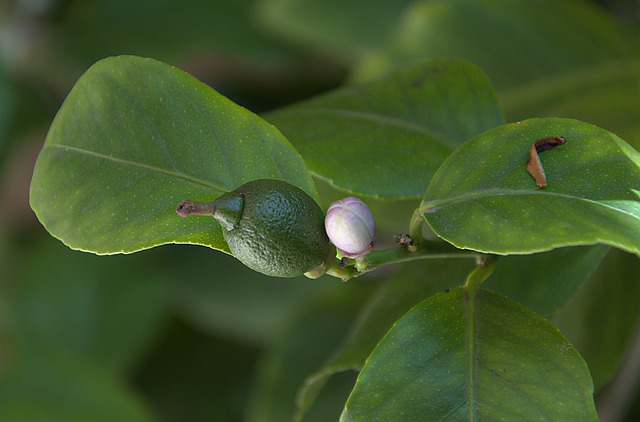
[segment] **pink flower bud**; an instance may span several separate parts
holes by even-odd
[[[376,236],[376,231],[375,220],[368,206],[359,199],[354,197],[348,197],[332,203],[327,212],[325,219],[325,226],[327,234],[330,240],[344,256],[352,258],[358,258],[364,256],[372,250],[375,244]]]

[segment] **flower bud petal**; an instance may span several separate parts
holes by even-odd
[[[370,252],[374,248],[376,237],[376,227],[374,218],[368,206],[359,199],[354,197],[348,197],[332,203],[327,212],[325,219],[325,228],[328,236],[331,241],[342,254],[347,257],[355,258],[363,256]]]

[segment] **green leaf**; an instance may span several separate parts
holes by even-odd
[[[112,0],[108,2],[73,2],[65,6],[60,23],[62,30],[58,39],[64,48],[69,51],[74,60],[89,64],[103,57],[123,53],[154,57],[163,60],[194,61],[213,54],[214,60],[217,53],[224,60],[229,58],[251,60],[254,66],[287,58],[287,48],[274,42],[267,32],[258,27],[255,17],[255,0],[218,0],[213,2],[198,0],[184,0],[177,2],[170,0]]]
[[[589,122],[613,132],[640,150],[640,104],[636,90],[628,88],[640,85],[640,60],[624,60],[577,70],[568,74],[556,75],[518,86],[500,93],[500,100],[510,121],[534,117],[569,117]]]
[[[593,388],[587,367],[581,357],[556,328],[528,309],[500,295],[482,290],[474,294],[462,287],[435,296],[418,305],[396,323],[367,360],[342,415],[343,421],[396,420],[400,414],[403,420],[498,420],[506,418],[512,420],[565,420],[598,421],[593,399]]]
[[[299,186],[316,198],[315,188],[301,158],[284,137],[272,126],[253,114],[228,100],[184,72],[154,60],[125,56],[102,60],[89,69],[77,82],[55,118],[35,167],[30,194],[31,205],[41,222],[50,233],[72,248],[103,254],[136,251],[167,243],[193,243],[228,250],[215,219],[199,218],[182,219],[175,214],[175,207],[181,199],[210,200],[248,181],[263,178],[282,179]]]
[[[346,290],[340,289],[331,291],[318,297],[297,313],[296,318],[292,318],[290,324],[265,355],[258,376],[258,380],[248,415],[249,421],[271,421],[275,422],[291,420],[295,410],[296,393],[306,377],[323,364],[341,342],[364,299],[371,290],[371,286],[367,284],[349,284],[350,288]],[[323,417],[318,420],[336,420],[348,395],[348,388],[342,398],[317,409]]]
[[[317,46],[323,50],[337,53],[348,60],[353,60],[384,43],[393,31],[397,20],[401,14],[413,0],[398,0],[391,2],[384,0],[354,0],[347,2],[336,0],[260,0],[258,4],[258,15],[265,25],[273,31],[281,34],[289,39]]]
[[[425,195],[421,208],[425,219],[438,236],[460,248],[499,254],[524,254],[549,250],[558,247],[602,243],[640,254],[640,153],[613,134],[597,127],[576,120],[550,118],[529,120],[503,126],[487,132],[466,143],[450,156],[434,177]],[[548,187],[539,189],[525,166],[532,143],[540,138],[560,135],[566,138],[567,144],[539,154],[548,178]]]
[[[26,357],[22,356],[3,369],[3,373],[0,383],[0,420],[9,421],[84,421],[107,422],[116,420],[126,422],[140,422],[157,420],[144,403],[117,377],[100,366],[66,357],[57,357],[53,360],[50,356],[37,354]]]
[[[546,252],[530,255],[515,255],[502,257],[497,262],[496,268],[488,279],[484,282],[483,287],[506,296],[518,302],[546,318],[551,318],[559,308],[566,304],[589,277],[598,267],[600,263],[609,250],[607,246],[598,245],[581,247],[561,248]]]
[[[409,62],[446,56],[455,56],[471,61],[485,71],[499,91],[522,83],[551,75],[556,75],[622,57],[625,53],[622,39],[612,19],[596,6],[585,1],[575,0],[560,1],[550,0],[540,0],[533,2],[526,0],[425,0],[416,2],[405,13],[397,25],[397,30],[386,48],[364,63],[356,72],[358,79],[368,78]]]
[[[73,252],[47,235],[38,242],[12,248],[11,263],[21,270],[15,274],[5,270],[0,273],[0,279],[6,280],[4,294],[7,301],[6,334],[17,355],[38,353],[40,359],[51,360],[58,356],[80,362],[86,362],[119,375],[126,373],[140,358],[155,339],[164,321],[166,310],[165,306],[171,281],[158,261],[164,258],[155,251],[135,256],[100,257]]]
[[[319,295],[336,289],[336,284],[341,283],[334,278],[327,279],[323,282],[311,283],[303,276],[290,279],[269,277],[251,270],[235,259],[223,254],[212,254],[210,250],[199,247],[165,247],[170,250],[171,262],[167,270],[168,276],[180,281],[171,297],[174,311],[204,331],[225,336],[245,343],[263,345],[268,344],[310,300]]]
[[[347,371],[360,371],[371,352],[398,319],[414,306],[429,297],[448,288],[459,286],[475,264],[469,260],[429,260],[409,263],[405,264],[383,283],[361,308],[357,318],[352,325],[346,339],[331,359],[318,370],[307,377],[298,394],[298,413],[302,414],[313,405],[319,392],[325,389],[325,384],[337,374]]]
[[[269,114],[265,117],[277,126],[299,150],[312,172],[343,190],[360,194],[390,198],[420,197],[438,167],[451,152],[464,141],[492,127],[505,122],[490,81],[476,66],[460,60],[448,59],[429,62],[421,62],[398,70],[378,81],[342,88],[299,104]]]
[[[582,355],[589,366],[597,391],[609,382],[619,369],[619,365],[624,358],[629,356],[629,348],[637,334],[637,325],[640,312],[638,301],[640,294],[640,259],[636,256],[613,249],[604,259],[598,269],[584,284],[564,307],[559,310],[552,320],[571,341]],[[598,337],[594,342],[594,335]]]

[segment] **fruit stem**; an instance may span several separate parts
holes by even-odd
[[[190,215],[207,215],[212,216],[215,214],[216,208],[213,202],[204,203],[200,202],[196,202],[189,200],[182,200],[178,205],[176,209],[177,214],[183,217],[186,217]]]

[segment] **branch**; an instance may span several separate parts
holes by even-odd
[[[372,271],[385,265],[393,264],[421,259],[462,258],[469,258],[478,259],[483,255],[473,251],[459,249],[447,243],[439,241],[433,241],[425,240],[420,243],[411,247],[399,246],[399,247],[376,251],[374,250],[366,256],[367,264],[363,270],[359,271],[356,266],[353,260],[347,260],[346,265],[344,260],[337,260],[327,273],[328,274],[346,281]]]

